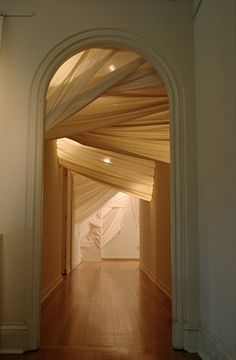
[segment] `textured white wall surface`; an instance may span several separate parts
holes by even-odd
[[[235,89],[236,70],[235,41],[236,37],[235,24],[235,1],[225,1],[221,0],[214,1],[206,0],[202,4],[194,21],[195,43],[196,85],[196,97],[198,148],[199,215],[200,270],[201,323],[222,341],[229,353],[235,351],[236,337],[236,231],[235,223],[236,203],[236,170],[235,163],[236,153],[235,148],[236,144],[235,137],[236,132]]]
[[[139,259],[139,227],[136,222],[131,202],[135,202],[135,200],[131,195],[128,202],[127,206],[124,211],[122,222],[122,226],[120,232],[109,242],[103,247],[102,252],[102,258],[130,258]],[[139,213],[139,200],[138,203],[138,211]]]

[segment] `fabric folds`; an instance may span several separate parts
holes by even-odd
[[[138,200],[134,201],[135,200],[128,195],[120,192],[115,192],[112,197],[109,192],[110,197],[108,201],[108,193],[103,192],[104,186],[92,180],[87,181],[83,176],[73,173],[73,194],[75,213],[76,233],[79,239],[81,258],[91,247],[95,247],[101,249],[119,233],[122,227],[124,212],[127,206],[131,206],[133,215],[138,227],[139,220],[138,211]],[[90,191],[91,186],[95,188],[97,192],[96,197],[93,197]]]
[[[110,186],[121,191],[132,194],[144,200],[150,201],[152,197],[152,191],[154,180],[155,166],[155,162],[151,160],[142,159],[126,155],[94,148],[82,145],[70,139],[63,138],[57,140],[57,150],[59,163],[70,170],[94,180]]]
[[[71,170],[121,191],[131,193],[145,200],[151,200],[155,161],[170,162],[169,106],[168,94],[161,78],[157,71],[144,59],[137,54],[124,49],[109,48],[85,50],[67,60],[57,71],[51,81],[46,96],[45,123],[45,140],[58,139],[58,157],[61,164]],[[103,162],[105,157],[112,158],[112,166]]]
[[[73,197],[74,201],[75,221],[76,223],[84,220],[96,212],[108,202],[112,198],[117,194],[117,191],[114,189],[85,177],[75,173],[72,173],[73,179]]]

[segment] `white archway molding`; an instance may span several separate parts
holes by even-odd
[[[95,29],[83,32],[66,39],[57,45],[42,61],[35,75],[31,90],[29,120],[27,172],[26,207],[26,229],[27,253],[26,272],[27,276],[26,289],[27,306],[26,315],[28,327],[28,339],[27,350],[36,349],[39,345],[40,313],[40,289],[41,255],[42,215],[42,190],[44,115],[45,94],[51,78],[60,65],[73,55],[87,48],[107,46],[127,48],[138,53],[146,59],[157,69],[163,80],[167,89],[170,103],[171,162],[171,180],[172,256],[172,292],[173,344],[175,348],[184,348],[191,351],[196,347],[198,326],[197,321],[193,322],[198,312],[198,298],[193,304],[190,300],[193,289],[196,294],[198,290],[197,275],[198,270],[195,262],[191,259],[188,239],[191,232],[187,219],[189,218],[188,197],[188,175],[186,163],[186,127],[184,91],[182,83],[172,64],[165,60],[148,45],[146,40],[133,33],[117,29],[106,29]]]

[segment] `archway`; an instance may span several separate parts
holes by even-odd
[[[141,269],[167,293],[168,317],[161,325],[163,338],[170,338],[170,301],[171,291],[169,185],[169,113],[168,96],[159,75],[147,61],[129,50],[109,48],[89,48],[71,58],[60,67],[52,79],[47,92],[46,113],[46,127],[45,138],[49,141],[58,137],[58,131],[61,137],[57,141],[57,156],[50,155],[47,141],[45,156],[46,163],[50,160],[50,166],[45,168],[44,183],[44,217],[42,279],[43,298],[62,280],[60,273],[60,255],[61,237],[59,227],[61,217],[58,213],[60,206],[60,192],[57,177],[58,162],[72,173],[74,188],[74,196],[76,207],[75,225],[77,229],[72,237],[71,247],[72,265],[68,267],[68,273],[80,261],[79,253],[91,260],[99,260],[99,249],[105,249],[109,243],[112,249],[117,232],[124,227],[120,225],[127,195],[118,193],[118,200],[110,199],[112,209],[100,207],[110,194],[108,187],[104,193],[104,183],[110,185],[110,189],[128,192],[148,202],[140,220],[141,232]],[[46,312],[50,316],[46,309],[53,296],[42,305],[42,336],[41,347],[50,346],[50,339],[56,334],[61,319],[55,316],[54,330],[51,336],[47,333],[47,321]],[[124,242],[121,230],[119,243],[124,252],[119,249],[119,254],[125,257],[127,245],[136,232],[132,225],[133,212],[129,216],[129,237]],[[82,263],[79,270],[75,269],[63,282],[56,292],[67,282],[82,270],[86,264]],[[111,303],[106,305],[110,314],[119,313],[120,308],[127,309],[129,305],[121,305],[114,309]],[[87,327],[82,318],[73,328],[83,333]],[[158,343],[158,331],[152,328],[151,322],[145,319],[151,332]],[[49,127],[55,111],[57,120],[61,116],[65,119]],[[145,340],[144,331],[134,325],[134,330]],[[68,314],[67,308],[61,307],[61,316]],[[77,173],[88,177],[76,181]],[[162,308],[160,303],[152,317],[159,313]],[[140,282],[139,302],[143,299]],[[90,330],[92,334],[96,331],[95,323]],[[84,299],[78,293],[77,298],[81,299],[82,308]],[[137,318],[142,319],[143,312],[141,310]],[[96,284],[93,291],[99,296],[99,287],[95,292]],[[109,334],[101,327],[105,337]],[[89,102],[88,106],[84,104],[84,98]],[[115,334],[110,341],[116,342]],[[72,108],[74,113],[67,117]],[[132,291],[122,298],[131,296]],[[73,333],[66,337],[73,339]],[[130,251],[131,257],[137,253]],[[47,187],[52,181],[54,186]],[[151,304],[152,296],[147,299]],[[98,182],[91,182],[90,177]],[[52,308],[51,314],[57,311]],[[79,306],[76,313],[80,314]],[[91,311],[97,306],[91,306]],[[124,318],[129,319],[128,313]],[[118,263],[117,269],[122,265]]]
[[[38,347],[39,341],[39,330],[40,306],[39,302],[40,286],[41,231],[42,226],[41,215],[41,206],[42,184],[41,180],[42,168],[42,158],[44,123],[44,96],[50,79],[57,68],[69,57],[85,48],[103,46],[125,47],[138,53],[148,60],[160,73],[167,88],[170,102],[171,116],[171,129],[172,143],[171,147],[172,167],[172,182],[171,186],[172,200],[172,263],[173,279],[172,283],[173,305],[173,344],[175,348],[183,348],[183,336],[184,314],[187,298],[187,294],[183,291],[186,286],[185,251],[186,245],[187,211],[185,201],[185,185],[186,181],[185,154],[183,150],[185,146],[185,140],[183,110],[183,97],[181,84],[173,68],[168,64],[146,44],[134,34],[111,29],[89,31],[70,38],[57,46],[44,60],[36,74],[32,88],[30,119],[30,132],[28,148],[28,171],[27,175],[28,187],[26,203],[28,254],[27,270],[28,276],[27,289],[29,334],[28,349],[34,349]]]

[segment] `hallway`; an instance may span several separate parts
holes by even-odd
[[[170,301],[139,269],[139,261],[106,261],[99,262],[84,262],[71,273],[44,302],[42,309],[42,325],[41,348],[38,352],[21,355],[6,355],[1,359],[64,359],[69,360],[76,359],[140,359],[175,360],[200,359],[198,356],[185,353],[171,351],[171,317],[170,312],[171,306]]]

